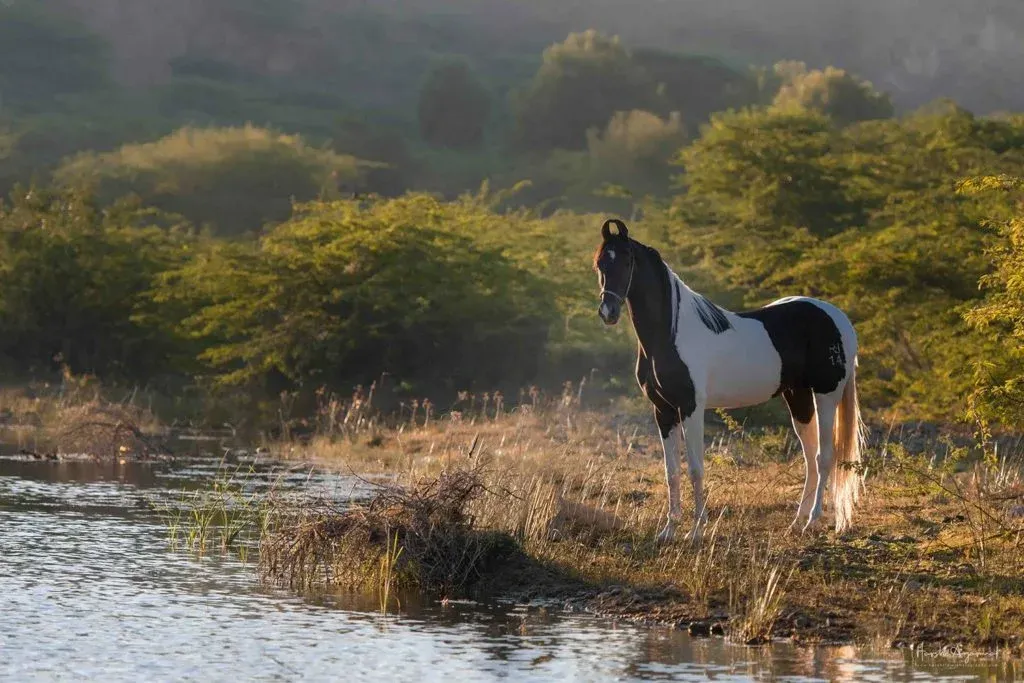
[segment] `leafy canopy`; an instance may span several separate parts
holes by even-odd
[[[292,200],[304,201],[320,197],[327,199],[362,189],[364,171],[376,165],[309,145],[301,138],[247,125],[239,128],[184,128],[155,142],[125,145],[113,152],[81,154],[66,161],[54,175],[61,185],[96,188],[100,197],[109,200],[129,193],[138,195],[147,204],[182,215],[198,224],[211,224],[219,234],[232,235],[259,230],[265,223],[285,220],[291,212]]]
[[[490,388],[499,383],[525,381],[535,369],[556,312],[543,282],[497,250],[474,242],[464,229],[483,213],[468,203],[442,203],[423,194],[393,200],[316,202],[300,205],[291,219],[275,228],[256,243],[222,244],[205,256],[164,277],[160,298],[194,312],[180,323],[184,332],[203,341],[202,358],[223,384],[260,383],[271,387],[336,385],[371,381],[384,371],[407,381],[440,381],[449,386]]]

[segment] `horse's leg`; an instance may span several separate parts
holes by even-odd
[[[823,498],[832,469],[833,463],[833,431],[836,408],[841,398],[843,386],[841,386],[835,391],[828,394],[814,394],[818,431],[817,482],[814,500],[804,531],[815,525],[822,515]]]
[[[660,544],[673,540],[676,526],[682,515],[680,497],[680,444],[681,428],[678,412],[666,406],[659,405],[656,409],[656,418],[662,439],[664,455],[669,507],[666,525],[656,538]]]
[[[692,541],[696,541],[701,537],[706,514],[703,484],[704,472],[704,408],[699,404],[692,414],[683,421],[688,466],[688,470],[693,492],[694,516],[694,524],[692,529],[686,536]]]
[[[818,476],[817,462],[818,428],[815,419],[815,409],[813,392],[809,389],[786,390],[783,394],[791,415],[793,427],[801,444],[805,466],[805,480],[796,516],[790,527],[791,532],[796,530],[801,519],[807,515],[811,506]]]

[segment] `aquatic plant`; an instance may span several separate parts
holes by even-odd
[[[273,497],[273,487],[269,493],[259,493],[249,485],[255,471],[251,463],[245,471],[240,464],[232,471],[225,467],[222,461],[215,476],[207,486],[192,490],[182,490],[176,503],[159,505],[158,509],[167,528],[169,546],[176,551],[182,542],[186,549],[201,555],[215,548],[225,553],[234,551],[244,562],[248,557],[248,546],[256,544]]]

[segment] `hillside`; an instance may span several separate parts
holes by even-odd
[[[916,107],[938,97],[951,97],[979,114],[1023,105],[1024,6],[1009,0],[916,0],[911,2],[782,0],[768,4],[754,0],[692,0],[672,3],[661,0],[574,2],[567,1],[518,3],[404,0],[327,2],[323,0],[184,0],[172,4],[154,0],[44,0],[53,10],[77,16],[114,46],[116,75],[126,83],[150,83],[170,77],[174,60],[189,56],[213,59],[267,74],[318,77],[358,87],[354,97],[395,102],[402,100],[402,89],[418,81],[426,65],[423,56],[450,53],[473,55],[491,75],[514,72],[518,61],[570,32],[593,28],[618,35],[631,44],[713,55],[741,65],[800,59],[815,67],[834,65],[856,72],[892,94],[897,106]]]

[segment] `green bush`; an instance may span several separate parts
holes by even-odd
[[[975,383],[969,368],[993,354],[993,342],[964,322],[961,311],[978,305],[984,295],[977,284],[995,265],[986,251],[994,239],[984,222],[1009,219],[1015,212],[1013,200],[994,194],[967,196],[955,191],[959,179],[996,170],[1018,174],[1024,171],[1024,128],[1012,120],[979,119],[957,108],[937,107],[899,119],[871,120],[838,130],[821,114],[802,110],[754,110],[717,116],[698,141],[683,153],[686,192],[675,200],[675,214],[689,222],[691,244],[713,268],[718,284],[741,294],[745,304],[762,304],[783,295],[804,294],[830,299],[851,315],[862,339],[861,392],[868,406],[902,418],[955,419],[964,415],[967,397]]]
[[[86,197],[75,193],[52,193],[34,190],[15,192],[10,206],[0,205],[0,323],[5,331],[0,343],[0,355],[10,371],[21,376],[35,372],[48,372],[67,364],[74,373],[94,373],[107,378],[144,379],[171,371],[182,348],[172,332],[153,318],[147,294],[159,273],[189,257],[190,236],[177,229],[170,229],[158,215],[131,205],[121,205],[102,212]]]
[[[469,233],[499,219],[470,203],[441,203],[428,196],[415,196],[370,202],[339,201],[301,205],[289,222],[279,225],[257,243],[226,244],[165,278],[158,299],[195,312],[182,321],[182,329],[205,344],[202,356],[223,384],[255,383],[269,388],[339,386],[366,383],[386,372],[404,382],[438,382],[449,388],[490,388],[505,383],[517,384],[534,377],[557,309],[543,282],[495,248],[474,242]],[[502,229],[516,231],[515,223],[506,219]]]
[[[701,55],[683,54],[648,48],[637,48],[632,51],[633,61],[645,70],[657,85],[662,96],[664,108],[655,112],[666,116],[674,111],[678,111],[685,126],[694,130],[714,113],[757,103],[759,98],[758,83],[751,73],[737,70],[717,59]]]
[[[626,187],[635,195],[650,193],[662,195],[668,190],[670,175],[670,161],[686,143],[686,131],[679,113],[675,112],[665,119],[649,112],[634,110],[627,112],[617,112],[600,133],[595,128],[588,132],[588,148],[593,176],[601,183],[608,183]]]
[[[714,115],[697,141],[681,153],[678,160],[685,169],[684,179],[691,197],[699,197],[704,209],[747,233],[772,239],[809,233],[816,235],[832,234],[861,220],[856,204],[850,201],[846,189],[848,172],[831,153],[840,140],[825,115],[810,111],[772,111],[761,109],[746,109]]]
[[[593,30],[570,34],[565,41],[551,46],[544,51],[542,64],[529,85],[514,96],[517,140],[530,149],[581,149],[586,146],[586,133],[591,127],[604,127],[616,111],[635,109],[658,110],[661,103],[654,80],[633,58],[617,38],[608,38]]]
[[[259,231],[265,224],[285,220],[290,213],[293,200],[304,201],[319,197],[328,198],[363,190],[363,171],[372,165],[349,156],[310,147],[300,138],[250,126],[240,128],[182,129],[153,143],[126,145],[114,152],[81,154],[63,164],[54,176],[61,185],[95,187],[101,197],[108,201],[130,193],[138,195],[146,203],[184,216],[198,224],[211,224],[220,235],[233,235]]]
[[[781,86],[774,99],[774,106],[781,109],[796,107],[822,112],[841,125],[846,125],[854,122],[892,117],[894,109],[888,95],[875,91],[869,83],[835,67],[828,67],[823,70],[810,70],[801,62],[782,62],[775,65],[775,72],[781,80]]]
[[[997,237],[988,253],[994,267],[981,281],[988,295],[984,300],[966,311],[965,318],[972,327],[982,332],[987,343],[975,364],[974,387],[971,397],[971,416],[987,424],[996,424],[1005,428],[1024,429],[1024,219],[1016,217],[996,223]],[[1004,175],[968,179],[963,188],[969,193],[998,192],[1007,196],[1019,207],[1024,195],[1024,178]]]

